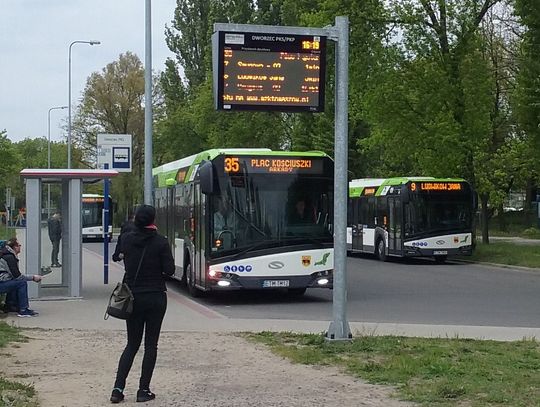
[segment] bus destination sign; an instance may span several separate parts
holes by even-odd
[[[216,90],[216,108],[226,110],[261,110],[322,112],[324,108],[326,37],[322,36],[287,34],[273,34],[217,31],[217,46],[213,47],[217,55],[217,77],[215,82]]]
[[[421,182],[417,183],[413,182],[411,185],[411,190],[414,191],[418,190],[423,191],[462,191],[462,184],[458,182]]]
[[[323,160],[320,158],[302,157],[304,158],[290,157],[249,157],[225,156],[223,162],[223,168],[224,172],[230,175],[241,174],[245,172],[250,173],[273,173],[277,174],[290,173],[319,174],[323,173]]]

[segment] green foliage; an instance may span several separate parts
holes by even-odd
[[[110,63],[99,73],[94,73],[88,78],[80,107],[75,117],[73,128],[73,140],[83,153],[83,162],[92,169],[95,165],[97,148],[96,149],[97,134],[103,133],[132,135],[132,172],[121,174],[113,180],[111,187],[111,195],[119,210],[115,219],[121,222],[132,209],[134,205],[142,201],[144,160],[144,69],[142,63],[137,55],[128,52],[120,55],[118,60]]]
[[[540,377],[540,347],[538,342],[525,340],[516,342],[477,341],[462,339],[427,339],[419,338],[359,336],[350,342],[342,343],[326,342],[321,335],[307,335],[263,332],[259,334],[247,334],[249,339],[267,344],[275,352],[297,363],[338,366],[351,375],[364,379],[371,383],[391,385],[396,387],[399,398],[430,406],[472,405],[477,406],[506,405],[537,405],[540,401],[540,393],[535,383]]]

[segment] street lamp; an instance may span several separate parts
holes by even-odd
[[[68,155],[68,169],[71,169],[71,52],[73,44],[81,44],[98,45],[102,43],[99,41],[92,40],[90,41],[73,41],[69,46],[69,58],[68,81],[68,137],[67,141]]]
[[[48,110],[48,153],[47,157],[48,167],[46,168],[50,169],[51,167],[51,149],[50,145],[51,141],[50,129],[51,113],[52,110],[56,110],[65,109],[69,107],[67,106],[56,106],[58,107],[53,107]],[[47,185],[48,192],[47,197],[47,214],[49,218],[50,216],[50,184]]]

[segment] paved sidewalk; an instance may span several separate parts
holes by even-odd
[[[123,266],[111,262],[109,269],[109,285],[103,285],[103,260],[101,256],[84,248],[83,253],[83,283],[81,299],[58,300],[31,300],[31,307],[40,312],[39,318],[19,318],[12,314],[3,320],[21,327],[31,327],[49,329],[57,329],[70,328],[84,330],[125,330],[125,322],[111,318],[105,321],[103,317],[109,295],[117,281],[121,280],[123,273]],[[309,333],[321,333],[328,329],[330,321],[312,321],[273,319],[239,319],[229,318],[192,300],[188,297],[169,289],[168,294],[168,308],[163,327],[164,332],[183,332],[220,333],[250,331],[256,332],[265,331],[285,331]],[[434,337],[455,337],[481,339],[491,339],[504,341],[528,338],[540,338],[540,328],[473,326],[433,325],[353,322],[349,321],[354,336],[365,335],[392,335]]]

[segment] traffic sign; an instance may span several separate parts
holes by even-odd
[[[97,134],[97,169],[104,169],[106,164],[108,164],[108,168],[116,170],[119,172],[131,172],[132,154],[132,136],[124,134]]]

